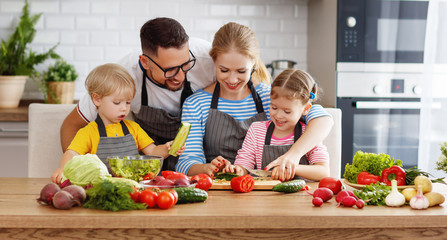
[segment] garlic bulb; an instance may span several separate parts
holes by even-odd
[[[397,181],[395,179],[391,181],[392,189],[385,199],[385,202],[387,206],[395,207],[399,207],[405,204],[405,196],[398,191],[397,185]]]
[[[410,206],[414,209],[425,209],[429,207],[429,200],[423,195],[422,186],[423,185],[418,185],[417,188],[417,195],[410,200]]]

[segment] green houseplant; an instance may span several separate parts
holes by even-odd
[[[52,103],[69,104],[73,103],[73,98],[75,87],[75,80],[77,79],[78,75],[74,66],[61,59],[57,60],[55,64],[49,66],[47,70],[42,74],[40,84],[40,88],[44,96],[45,102]]]
[[[37,22],[42,14],[30,15],[28,1],[25,1],[19,23],[14,32],[7,41],[1,40],[0,51],[0,108],[13,108],[18,106],[21,97],[23,93],[25,83],[27,78],[34,78],[39,75],[35,67],[50,58],[56,59],[60,57],[54,51],[57,45],[53,46],[51,49],[44,53],[38,53],[29,49],[28,45],[33,41],[36,31],[35,26]]]

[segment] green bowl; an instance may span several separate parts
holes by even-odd
[[[139,182],[139,181],[152,179],[153,177],[157,176],[161,169],[163,161],[163,158],[159,156],[145,155],[136,155],[132,156],[111,156],[107,157],[107,161],[109,170],[114,177],[120,177],[130,179]]]

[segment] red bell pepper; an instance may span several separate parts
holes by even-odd
[[[242,176],[236,177],[231,180],[231,188],[236,192],[245,193],[249,192],[253,190],[255,180],[254,179],[251,175],[246,175]]]
[[[391,180],[396,179],[398,187],[399,186],[407,185],[406,184],[406,175],[405,170],[401,167],[396,165],[392,166],[392,167],[384,169],[381,174],[382,175],[381,180],[381,182],[387,184],[385,185],[391,186]]]
[[[365,171],[359,173],[357,177],[357,184],[367,185],[371,185],[369,184],[380,182],[380,176],[377,176],[369,173]]]

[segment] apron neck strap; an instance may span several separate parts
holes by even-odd
[[[105,126],[102,120],[98,114],[96,119],[95,120],[98,126],[98,130],[100,135],[100,137],[107,137],[107,134]],[[129,134],[130,133],[127,127],[124,122],[125,121],[120,121],[121,126],[123,131],[123,133],[125,136]]]
[[[250,79],[247,83],[247,85],[249,88],[253,99],[256,105],[257,112],[260,113],[264,112],[262,101],[258,93],[257,93],[250,77]],[[215,109],[217,109],[219,96],[220,94],[220,83],[216,81],[216,85],[213,92],[212,100],[210,108]]]
[[[141,101],[142,106],[148,106],[148,96],[146,86],[146,77],[151,82],[157,86],[164,89],[168,89],[167,88],[154,81],[150,78],[148,77],[146,69],[144,69],[141,63],[141,61],[139,61],[139,65],[143,73]],[[183,106],[183,104],[187,97],[188,97],[193,94],[193,93],[190,82],[187,79],[186,74],[185,76],[185,80],[180,100],[180,106]]]
[[[273,131],[275,127],[275,124],[271,121],[269,124],[266,135],[265,140],[264,146],[265,145],[270,145],[272,136],[273,136]],[[296,142],[299,138],[301,135],[302,131],[302,127],[300,121],[298,121],[295,127],[294,132],[294,142]]]

